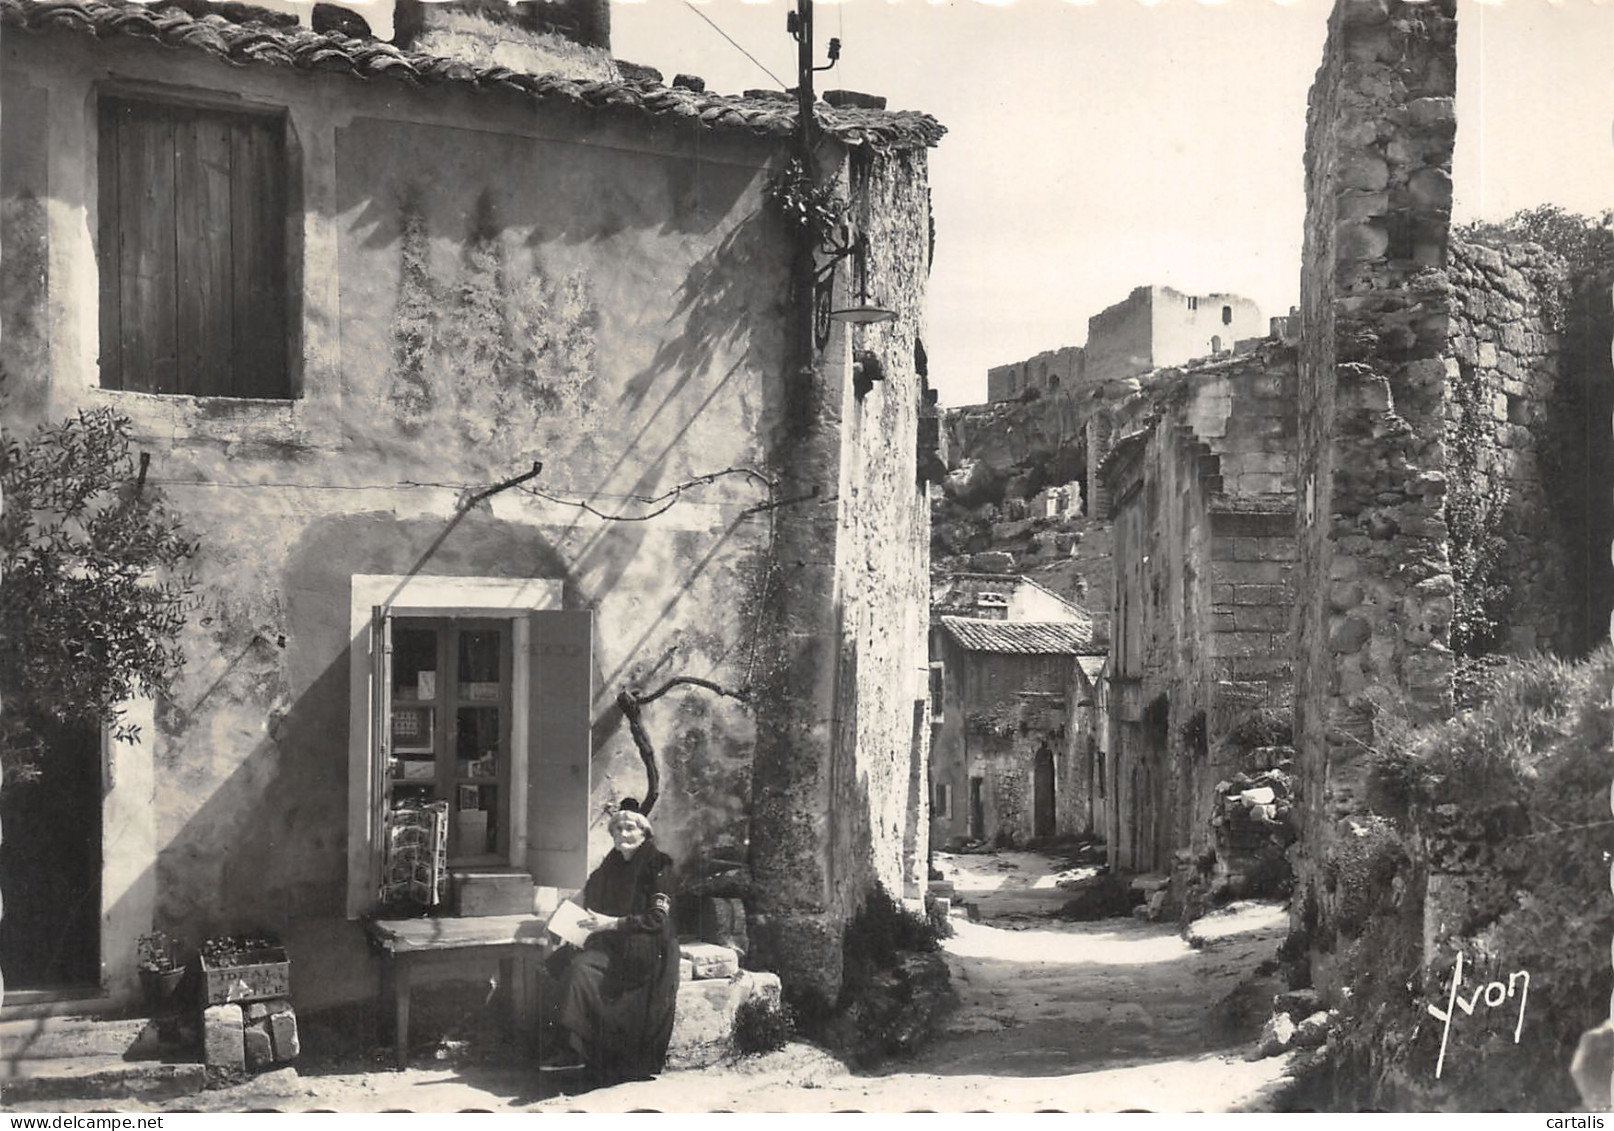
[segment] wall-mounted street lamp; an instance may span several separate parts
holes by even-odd
[[[828,343],[832,322],[862,325],[895,320],[896,313],[873,302],[869,299],[867,273],[868,241],[866,233],[851,234],[849,226],[843,224],[839,233],[819,246],[816,251],[828,260],[816,269],[814,283],[814,333],[816,346],[822,350]],[[840,308],[833,308],[834,283],[836,270],[840,262],[850,256],[853,260],[858,284],[855,304]]]
[[[822,240],[814,249],[814,258],[823,257],[828,261],[812,267],[813,337],[816,347],[821,350],[828,344],[832,320],[853,324],[866,324],[894,320],[895,313],[869,300],[867,278],[868,241],[866,233],[851,234],[850,226],[843,223],[837,233]],[[787,14],[787,31],[798,43],[798,104],[797,143],[801,165],[810,178],[815,167],[815,137],[813,72],[831,69],[839,59],[841,45],[838,39],[830,39],[828,66],[813,66],[813,0],[796,0],[796,10]],[[857,297],[854,305],[838,309],[832,309],[836,266],[848,256],[853,256],[857,275]]]

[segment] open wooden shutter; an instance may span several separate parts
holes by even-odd
[[[529,759],[527,808],[528,870],[538,885],[574,889],[581,888],[586,880],[593,686],[593,612],[583,611],[540,611],[530,614]]]
[[[385,606],[374,606],[372,610],[371,641],[371,698],[372,712],[370,754],[371,809],[370,830],[370,892],[379,898],[382,877],[384,848],[387,833],[385,821],[386,781],[391,754],[392,616]]]

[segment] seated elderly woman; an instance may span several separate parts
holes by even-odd
[[[586,881],[581,903],[593,918],[583,922],[592,932],[581,949],[567,947],[550,966],[559,981],[555,1019],[560,1031],[555,1046],[539,1065],[546,1072],[586,1067],[603,1078],[626,1079],[651,1077],[662,1069],[671,1035],[678,987],[680,954],[674,929],[672,860],[656,847],[650,820],[628,798],[611,817],[608,825],[614,847]]]

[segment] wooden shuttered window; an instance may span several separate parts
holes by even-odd
[[[291,394],[287,362],[285,117],[279,114],[237,112],[143,100],[104,97],[99,108],[99,237],[101,377],[102,387],[154,393],[252,398],[288,398]]]

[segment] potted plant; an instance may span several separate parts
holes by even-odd
[[[154,1015],[165,1012],[173,1007],[176,991],[185,973],[184,967],[177,959],[177,948],[173,940],[161,930],[140,936],[137,942],[137,967],[147,1006]]]

